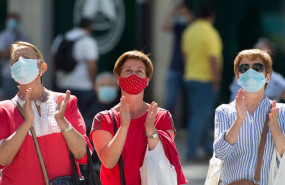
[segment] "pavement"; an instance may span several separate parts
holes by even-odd
[[[204,185],[205,180],[206,178],[209,162],[210,161],[196,161],[192,162],[186,161],[186,152],[187,146],[186,139],[186,135],[184,134],[179,135],[179,132],[182,133],[178,130],[177,132],[178,134],[176,138],[175,137],[175,141],[179,154],[180,160],[182,167],[184,173],[186,177],[189,182],[188,185]],[[200,150],[201,155],[203,155],[201,151]]]

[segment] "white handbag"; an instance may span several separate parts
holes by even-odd
[[[268,185],[285,185],[285,179],[284,181],[285,171],[285,156],[284,158],[285,152],[283,154],[282,159],[278,152],[277,152],[275,148],[272,155],[272,158],[270,167],[269,178]],[[278,162],[277,160],[278,158]]]
[[[153,150],[149,151],[148,146],[147,148],[143,164],[141,168],[140,169],[140,173],[142,184],[143,185],[177,185],[177,176],[176,171],[174,166],[170,164],[170,163],[164,152],[163,146],[162,145],[160,141],[157,145]]]
[[[219,184],[221,168],[222,168],[222,160],[219,159],[215,157],[215,153],[214,153],[212,158],[210,159],[209,163],[209,167],[206,180],[204,184],[205,185],[217,185]]]

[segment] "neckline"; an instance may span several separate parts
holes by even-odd
[[[131,121],[134,120],[138,120],[143,118],[146,117],[149,111],[147,110],[144,114],[137,118],[133,119],[131,119]],[[119,112],[113,107],[111,110],[114,111],[112,112],[119,116]]]

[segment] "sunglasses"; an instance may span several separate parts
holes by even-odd
[[[264,69],[264,65],[260,63],[255,63],[251,66],[248,64],[240,64],[238,68],[238,70],[240,73],[244,73],[251,68],[256,71],[258,72],[262,72]]]

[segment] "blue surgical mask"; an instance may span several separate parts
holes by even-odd
[[[244,73],[241,74],[239,79],[238,82],[238,83],[245,91],[250,92],[256,92],[260,90],[265,85],[266,81],[264,74],[260,72],[258,72],[252,69],[250,69]]]
[[[116,88],[112,86],[103,86],[98,88],[98,98],[100,102],[106,103],[110,103],[116,99],[116,94],[117,96],[116,89]]]
[[[17,61],[12,65],[11,70],[12,78],[17,82],[20,84],[28,84],[35,80],[36,78],[39,74],[39,70],[36,59],[30,59],[19,57],[18,61]]]
[[[15,19],[9,19],[6,26],[7,26],[8,29],[13,30],[17,30],[19,25],[19,22]]]
[[[177,19],[177,23],[181,25],[187,25],[188,21],[188,18],[185,16],[179,16]]]

